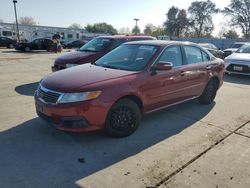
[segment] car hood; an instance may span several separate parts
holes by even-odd
[[[77,51],[74,51],[67,53],[59,57],[55,60],[55,64],[60,64],[60,65],[68,63],[72,63],[72,64],[77,62],[83,59],[85,59],[91,56],[97,54],[94,52],[89,52]]]
[[[222,51],[230,51],[235,52],[239,49],[237,48],[229,48]]]
[[[20,42],[22,43],[18,43],[18,45],[27,45],[31,43],[29,42]]]
[[[61,92],[81,92],[78,90],[84,90],[84,87],[87,86],[97,84],[98,86],[98,83],[119,78],[130,75],[131,75],[136,73],[132,71],[128,71],[113,69],[106,68],[94,65],[93,65],[89,63],[87,64],[86,64],[74,67],[60,71],[52,73],[42,80],[41,85],[46,88],[54,91]]]
[[[234,53],[232,54],[225,59],[230,60],[236,60],[245,61],[249,61],[250,63],[250,54],[248,53]]]

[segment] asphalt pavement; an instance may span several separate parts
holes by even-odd
[[[201,105],[195,100],[178,105],[144,116],[138,130],[131,136],[124,138],[110,138],[99,132],[76,134],[67,133],[57,130],[38,118],[35,112],[33,94],[36,89],[41,78],[51,73],[51,66],[55,58],[62,54],[42,52],[21,53],[11,49],[1,48],[0,53],[0,175],[0,188],[7,188],[11,187],[26,188],[60,187],[64,188],[79,187],[93,188],[148,187],[189,187],[206,188],[213,187],[250,188],[250,76],[225,75],[224,83],[218,92],[214,103],[210,105]]]

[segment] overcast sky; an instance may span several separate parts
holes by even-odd
[[[138,25],[142,31],[148,22],[160,27],[166,19],[166,14],[169,8],[174,5],[180,8],[187,9],[194,0],[18,0],[17,7],[18,17],[25,16],[33,17],[36,22],[40,25],[53,26],[67,27],[73,23],[78,23],[84,27],[88,24],[103,22],[111,24],[118,30],[123,27],[128,27],[131,29],[135,24],[134,18],[140,18]],[[1,0],[0,13],[0,18],[5,22],[13,22],[15,19],[14,15],[13,0]],[[218,15],[213,18],[216,29],[214,33],[215,34],[219,31],[221,26],[224,21],[224,16]],[[226,6],[230,3],[230,0],[211,0],[216,3],[218,8],[222,8]]]

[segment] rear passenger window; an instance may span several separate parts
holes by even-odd
[[[185,53],[186,55],[187,63],[189,64],[193,64],[203,62],[203,57],[201,51],[202,50],[196,47],[190,46],[184,46]]]
[[[179,46],[172,46],[174,47],[169,47],[166,49],[158,60],[157,63],[161,61],[169,62],[173,63],[173,67],[181,66],[182,64],[182,55],[181,50]]]
[[[203,61],[205,61],[205,62],[210,60],[210,58],[208,54],[203,51],[201,51],[202,53]]]

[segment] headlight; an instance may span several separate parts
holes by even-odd
[[[66,68],[75,67],[73,66],[78,66],[80,64],[66,64]]]
[[[231,59],[225,58],[225,65],[227,65],[233,62]]]
[[[62,98],[57,102],[59,103],[67,103],[83,101],[94,99],[98,97],[101,93],[101,91],[93,91],[91,92],[74,93],[67,93],[63,94]]]

